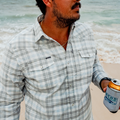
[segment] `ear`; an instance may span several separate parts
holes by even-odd
[[[52,3],[51,5],[52,1],[53,0],[43,0],[44,4],[48,7],[51,7]]]

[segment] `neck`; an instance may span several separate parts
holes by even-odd
[[[64,45],[66,43],[67,44],[68,39],[69,35],[69,31],[70,27],[69,26],[62,28],[64,27],[57,27],[59,26],[55,25],[54,20],[47,19],[46,16],[42,22],[41,21],[41,26],[44,33],[48,35],[48,36],[52,38],[62,45]]]

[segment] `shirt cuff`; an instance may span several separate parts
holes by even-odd
[[[101,82],[104,80],[112,81],[111,80],[111,78],[105,77],[103,78],[102,78],[99,84],[102,91],[104,92],[101,86]]]

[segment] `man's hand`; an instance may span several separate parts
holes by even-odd
[[[104,80],[101,82],[101,86],[104,92],[106,92],[107,88],[108,85],[110,81],[108,80]]]
[[[104,92],[106,92],[107,88],[108,85],[110,81],[108,80],[104,80],[101,82],[101,86]],[[119,109],[120,111],[120,106]]]

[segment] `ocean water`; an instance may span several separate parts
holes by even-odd
[[[82,8],[81,6],[80,12],[81,16],[79,21],[88,24],[93,29],[95,41],[96,43],[96,48],[97,48],[100,61],[102,61],[110,63],[120,63],[120,0],[101,0],[103,1],[95,0],[81,0]],[[36,8],[36,4],[35,0],[0,0],[0,62],[2,59],[2,55],[4,51],[5,47],[6,44],[17,34],[21,31],[26,28],[30,25],[34,24],[34,22],[37,16],[41,13],[37,7]]]

